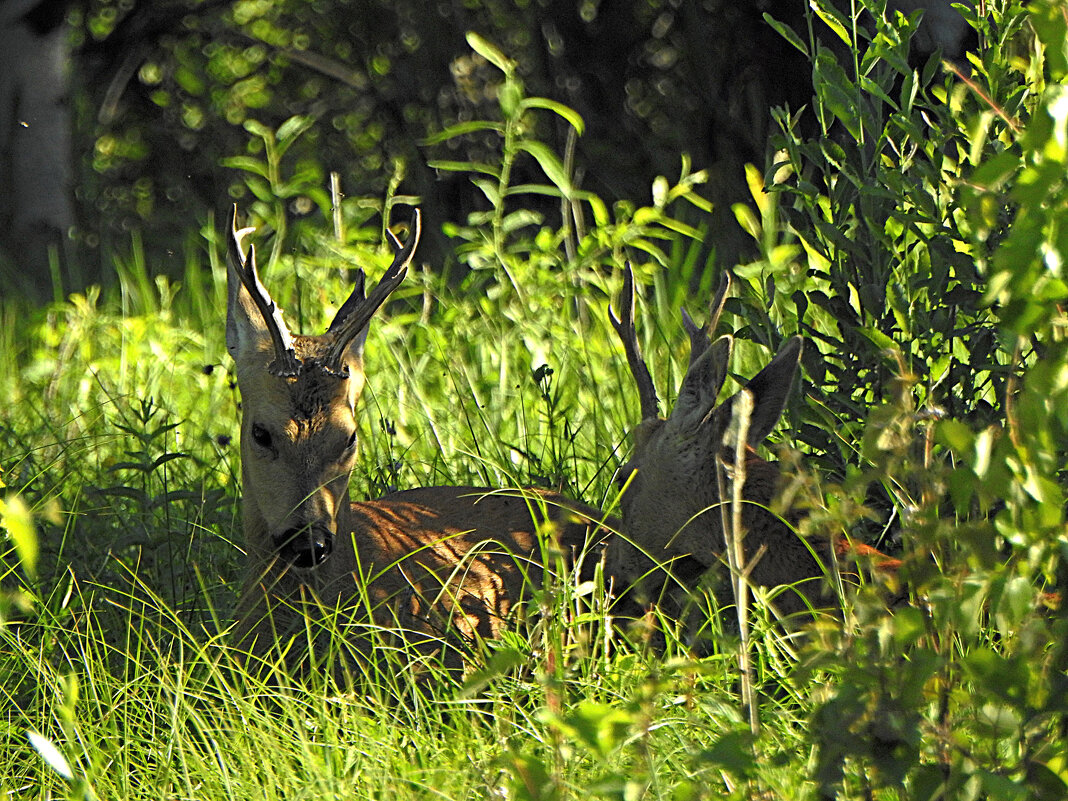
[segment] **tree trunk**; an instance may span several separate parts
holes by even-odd
[[[50,253],[62,263],[69,230],[74,223],[72,187],[71,111],[69,101],[69,33],[65,18],[67,3],[53,0],[10,0],[0,3],[0,249],[0,288],[5,294],[13,289],[42,301],[52,296],[52,277],[49,265]]]

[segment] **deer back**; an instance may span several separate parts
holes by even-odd
[[[546,570],[562,564],[568,576],[578,560],[585,559],[581,577],[588,578],[598,557],[596,545],[605,532],[600,511],[546,491],[494,492],[480,487],[422,487],[351,505],[350,535],[338,537],[332,557],[313,570],[297,570],[285,564],[269,565],[247,589],[239,615],[239,638],[247,648],[258,650],[292,638],[305,639],[307,628],[326,620],[320,635],[345,644],[349,664],[373,659],[375,651],[404,649],[420,660],[429,659],[455,670],[470,664],[481,643],[517,626],[524,602],[546,581]]]

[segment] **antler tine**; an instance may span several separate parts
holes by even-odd
[[[366,277],[365,271],[361,268],[356,271],[352,292],[339,310],[328,328],[326,333],[335,333],[343,328],[345,322],[349,315],[363,303],[366,299],[365,291]]]
[[[641,355],[637,340],[634,319],[634,309],[635,291],[633,273],[629,261],[625,267],[623,292],[620,298],[620,317],[618,318],[609,306],[609,318],[622,342],[628,363],[638,388],[642,420],[654,419],[659,416],[659,403],[653,382],[647,366]]]
[[[691,367],[707,349],[710,344],[710,339],[708,335],[707,327],[699,327],[693,320],[685,308],[680,308],[683,327],[689,336],[690,340],[690,345],[689,366]]]
[[[731,274],[725,270],[721,278],[720,284],[714,297],[710,307],[710,311],[709,320],[707,324],[708,334],[710,338],[714,335],[719,323],[732,282]]]
[[[724,271],[720,284],[710,306],[709,316],[704,327],[698,327],[688,313],[684,307],[680,309],[683,326],[690,338],[691,346],[689,361],[689,367],[693,365],[707,349],[711,343],[719,322],[731,284],[731,278],[729,272]]]
[[[281,377],[292,377],[300,374],[301,364],[295,355],[290,334],[281,316],[281,312],[259,279],[254,246],[250,244],[247,255],[242,252],[242,241],[245,235],[256,229],[250,227],[238,229],[236,224],[237,208],[235,203],[230,212],[230,235],[228,239],[228,255],[234,269],[263,319],[266,328],[274,346],[275,358],[268,366],[268,372]]]
[[[393,261],[373,290],[364,299],[362,288],[363,279],[358,279],[358,288],[342,308],[342,313],[352,300],[352,307],[343,317],[341,313],[329,329],[335,333],[335,338],[328,352],[324,366],[336,372],[343,372],[342,362],[346,349],[392,292],[400,285],[411,261],[421,233],[421,212],[415,208],[409,227],[409,235],[404,245],[387,229],[387,234],[395,254]]]

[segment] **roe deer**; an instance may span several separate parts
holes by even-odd
[[[374,289],[365,297],[363,270],[325,335],[290,335],[280,312],[258,278],[254,246],[243,247],[251,228],[237,230],[236,209],[231,212],[227,238],[228,292],[226,346],[234,361],[241,400],[242,513],[249,572],[237,614],[241,647],[261,651],[303,634],[318,621],[345,628],[339,644],[358,662],[369,656],[369,630],[420,658],[435,655],[451,668],[460,667],[469,644],[498,635],[520,601],[542,582],[542,541],[555,538],[564,553],[585,548],[598,534],[601,512],[541,490],[508,495],[473,487],[429,487],[396,493],[376,501],[351,503],[348,489],[356,448],[356,404],[364,384],[362,354],[370,319],[404,277],[420,234],[420,216],[416,210],[405,246],[390,234],[395,259]],[[550,536],[538,528],[548,521],[556,531]]]
[[[745,443],[742,495],[741,527],[750,584],[767,587],[790,585],[774,601],[779,612],[788,615],[819,606],[823,575],[831,555],[826,542],[807,543],[770,510],[780,490],[781,476],[778,464],[762,460],[754,450],[776,426],[795,380],[802,349],[801,337],[788,339],[773,359],[736,394],[717,406],[717,397],[725,381],[733,343],[729,335],[712,341],[731,281],[726,274],[712,303],[707,324],[699,328],[683,308],[682,323],[690,339],[689,365],[673,409],[666,419],[659,418],[656,390],[640,352],[634,325],[634,279],[628,264],[618,318],[610,311],[611,321],[619,336],[638,389],[642,419],[633,431],[633,454],[616,475],[621,488],[622,536],[614,537],[607,546],[605,572],[616,584],[650,598],[670,599],[669,612],[679,612],[681,590],[694,588],[699,579],[718,565],[726,565],[724,527],[731,500],[722,501],[720,492],[736,463],[731,416],[744,392],[752,399]],[[836,542],[836,554],[870,557],[874,566],[892,570],[896,561],[869,547]],[[671,571],[671,583],[663,572],[665,567]]]

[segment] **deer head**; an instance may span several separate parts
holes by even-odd
[[[254,564],[280,563],[297,568],[316,568],[330,557],[339,528],[349,514],[348,484],[356,449],[355,406],[365,383],[362,356],[370,319],[404,277],[420,235],[420,215],[415,211],[404,247],[390,232],[390,242],[395,254],[392,264],[369,295],[364,294],[365,274],[360,269],[352,292],[322,336],[290,335],[280,311],[259,279],[254,245],[243,245],[252,228],[236,228],[236,206],[230,213],[227,238],[228,298],[226,344],[234,361],[242,402],[241,443],[244,525],[248,554]]]
[[[659,418],[656,391],[639,349],[634,326],[634,280],[629,264],[626,269],[619,319],[610,311],[611,321],[621,339],[639,390],[642,420],[633,431],[633,456],[620,468],[617,479],[623,489],[621,504],[625,537],[615,542],[609,552],[608,572],[631,583],[650,571],[653,562],[670,563],[678,579],[690,584],[717,562],[724,548],[719,472],[724,461],[733,461],[732,413],[742,393],[750,393],[753,402],[745,443],[751,450],[762,442],[779,420],[796,375],[802,344],[800,336],[788,340],[771,362],[736,394],[717,406],[717,397],[725,380],[733,342],[729,335],[712,341],[729,287],[727,275],[713,301],[706,325],[698,327],[683,308],[682,320],[691,342],[689,365],[674,407],[666,419]],[[749,526],[747,551],[753,553],[752,539],[771,550],[776,547],[775,538],[795,537],[780,522],[761,508],[770,504],[777,490],[779,468],[752,453],[747,465],[744,493],[747,508],[761,512]],[[787,583],[810,575],[761,578],[757,570],[753,576],[760,584]]]

